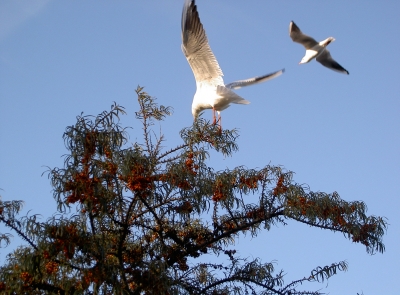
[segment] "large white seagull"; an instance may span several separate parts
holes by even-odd
[[[284,69],[273,73],[261,76],[238,81],[225,85],[222,77],[223,73],[209,45],[205,31],[199,17],[199,14],[194,0],[185,0],[182,13],[181,28],[182,26],[182,50],[192,70],[195,77],[197,89],[193,99],[192,108],[192,114],[195,120],[201,112],[206,109],[213,109],[213,123],[216,124],[216,119],[215,112],[218,112],[218,120],[221,125],[220,112],[229,107],[231,103],[240,104],[247,104],[251,103],[235,93],[230,89],[238,89],[242,87],[266,81],[281,75],[284,71]]]

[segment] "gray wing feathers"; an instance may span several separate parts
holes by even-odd
[[[338,72],[346,74],[349,74],[349,72],[345,69],[331,57],[330,51],[326,49],[315,59],[319,62],[324,66]]]
[[[243,87],[252,85],[257,83],[261,83],[272,79],[277,77],[284,73],[285,70],[283,69],[281,70],[276,72],[261,76],[251,78],[243,80],[235,81],[224,86],[230,89],[239,89]]]
[[[208,43],[208,40],[204,29],[201,23],[195,2],[195,1],[186,0],[183,8],[181,25],[182,29],[182,50],[186,57],[191,67],[197,82],[207,80],[222,79],[223,74],[215,57]]]
[[[298,26],[292,21],[291,22],[289,28],[289,34],[292,40],[295,42],[302,44],[306,49],[310,49],[319,43],[316,40],[309,36],[302,33]]]

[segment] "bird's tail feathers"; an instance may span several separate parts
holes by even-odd
[[[222,97],[220,98],[223,100],[225,100],[229,103],[244,104],[248,104],[251,102],[247,100],[246,100],[234,92],[230,89],[224,86],[219,85],[218,87],[217,85],[217,94]]]

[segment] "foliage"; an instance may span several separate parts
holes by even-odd
[[[0,202],[0,221],[27,241],[27,245],[19,248],[9,255],[5,264],[0,268],[0,294],[224,294],[320,294],[320,291],[303,291],[298,289],[304,281],[322,281],[347,268],[347,262],[334,263],[329,266],[315,268],[310,275],[285,285],[283,271],[276,271],[273,262],[262,263],[259,259],[248,260],[238,257],[233,247],[240,233],[249,233],[253,238],[262,230],[291,219],[316,227],[344,233],[351,241],[364,244],[368,253],[384,252],[382,238],[387,225],[384,218],[366,215],[366,206],[362,201],[346,202],[336,193],[311,192],[307,187],[293,183],[292,174],[280,167],[268,165],[261,169],[248,169],[241,167],[217,172],[207,165],[211,149],[230,156],[237,148],[235,130],[222,130],[200,119],[180,133],[184,143],[169,150],[163,148],[163,136],[156,137],[150,127],[172,112],[169,108],[157,105],[154,99],[138,87],[137,92],[140,109],[135,117],[143,123],[143,143],[128,144],[128,133],[119,123],[119,116],[125,113],[123,108],[114,104],[109,112],[104,112],[96,117],[78,115],[76,124],[67,128],[63,138],[69,153],[65,158],[64,167],[51,169],[49,174],[59,212],[44,222],[39,222],[34,215],[17,219],[22,201]],[[1,234],[0,241],[9,244],[9,234]],[[225,262],[215,262],[214,256],[226,257]]]

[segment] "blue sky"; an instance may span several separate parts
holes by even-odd
[[[297,183],[307,183],[313,191],[338,192],[344,200],[365,200],[371,215],[387,216],[390,227],[385,237],[386,253],[369,256],[361,244],[354,244],[341,235],[290,222],[288,226],[275,228],[252,240],[248,237],[239,240],[238,248],[242,256],[261,257],[265,262],[277,260],[277,269],[283,268],[287,274],[287,281],[307,276],[312,268],[344,260],[349,262],[349,270],[330,279],[327,284],[312,284],[306,287],[336,294],[395,294],[400,273],[400,220],[399,213],[400,139],[399,92],[400,41],[398,37],[400,1],[205,1],[197,0],[198,9],[212,49],[224,73],[225,83],[286,68],[284,75],[266,83],[238,90],[238,94],[251,101],[250,106],[234,105],[222,113],[224,128],[239,128],[239,151],[229,158],[214,154],[209,164],[217,170],[243,165],[251,168],[262,167],[268,164],[281,165],[294,172]],[[171,147],[180,143],[179,131],[192,123],[191,104],[195,89],[194,76],[180,48],[180,20],[183,1],[104,1],[5,0],[0,3],[0,186],[3,200],[21,199],[25,201],[24,209],[47,217],[56,211],[48,178],[42,174],[48,167],[61,167],[66,150],[62,138],[65,127],[75,123],[75,117],[82,112],[95,115],[109,108],[114,100],[128,111],[121,124],[132,126],[130,141],[140,140],[142,132],[134,117],[137,106],[134,89],[140,85],[161,104],[172,106],[175,113],[160,125],[167,138],[164,146]],[[288,26],[292,19],[302,31],[318,40],[332,36],[337,40],[329,45],[332,56],[351,73],[347,76],[331,71],[314,61],[298,66],[305,49],[289,39]],[[0,250],[0,263],[4,262],[6,254],[22,242],[15,237],[11,246]],[[211,120],[211,110],[203,115]]]

